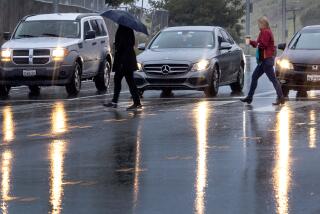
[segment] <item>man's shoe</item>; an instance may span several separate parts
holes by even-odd
[[[244,98],[239,100],[244,103],[251,104],[252,102],[252,98],[248,97]]]
[[[277,106],[285,104],[285,98],[278,98],[275,103],[272,104],[275,106]]]
[[[117,103],[110,102],[108,103],[103,104],[103,106],[110,108],[117,108]]]
[[[127,108],[127,111],[133,111],[142,109],[142,105],[140,104],[134,104],[130,106]]]

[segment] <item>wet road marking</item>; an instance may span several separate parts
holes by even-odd
[[[288,107],[288,109],[292,111],[293,110],[309,106],[317,104],[319,104],[318,102],[312,101],[288,101],[284,106]],[[283,107],[275,106],[269,105],[271,106],[267,106],[258,108],[253,108],[252,112],[253,111],[258,112],[274,112],[278,111]]]

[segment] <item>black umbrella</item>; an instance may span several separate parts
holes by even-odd
[[[111,9],[101,13],[101,16],[103,16],[109,19],[110,19],[118,24],[128,27],[138,32],[145,33],[143,34],[149,35],[146,26],[139,20],[127,11]]]

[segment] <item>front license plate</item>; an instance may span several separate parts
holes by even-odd
[[[26,77],[32,77],[37,75],[37,74],[36,70],[23,70],[23,76]]]

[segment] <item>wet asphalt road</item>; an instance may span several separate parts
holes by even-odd
[[[14,89],[9,100],[0,102],[1,145],[0,150],[0,213],[84,213],[143,213],[147,214],[160,213],[193,213],[197,214],[210,213],[320,213],[320,175],[318,168],[320,160],[319,139],[319,104],[320,92],[310,92],[308,99],[298,100],[292,92],[289,103],[282,107],[274,107],[270,105],[276,96],[270,83],[264,78],[260,82],[256,98],[252,106],[246,106],[238,101],[239,96],[232,96],[228,87],[223,87],[216,99],[205,99],[203,93],[190,91],[175,92],[174,98],[164,99],[159,98],[159,92],[145,92],[144,109],[138,112],[126,112],[125,107],[131,103],[129,93],[123,93],[119,110],[110,110],[103,108],[101,104],[111,98],[110,94],[97,95],[93,83],[84,83],[82,92],[78,98],[68,99],[63,88],[44,88],[40,97],[36,99],[28,99],[28,89],[23,87]],[[250,80],[248,71],[246,83]]]

